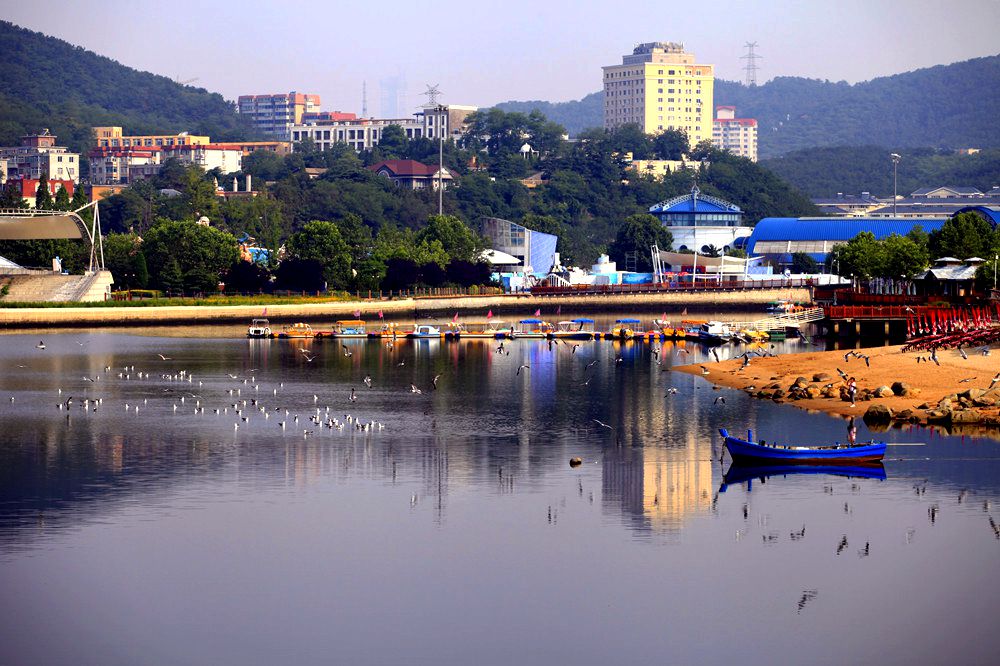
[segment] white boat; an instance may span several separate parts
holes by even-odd
[[[247,337],[250,338],[266,338],[271,337],[271,330],[269,324],[269,320],[265,318],[254,318],[248,328]]]
[[[702,324],[699,329],[699,340],[709,344],[721,344],[731,341],[733,334],[729,325],[718,321],[709,321]]]

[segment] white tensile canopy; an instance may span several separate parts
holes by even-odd
[[[104,266],[103,251],[97,202],[95,201],[75,211],[53,211],[30,209],[0,209],[0,240],[86,239],[90,244],[90,261],[89,270],[103,270]],[[89,225],[80,217],[79,212],[93,206],[93,222]]]

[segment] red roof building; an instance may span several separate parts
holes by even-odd
[[[415,190],[430,188],[436,190],[439,182],[445,190],[454,179],[449,170],[445,167],[441,171],[439,180],[439,170],[437,166],[429,166],[414,160],[385,160],[367,168],[379,175],[389,178],[399,186]]]

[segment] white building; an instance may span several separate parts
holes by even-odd
[[[160,153],[159,149],[134,148],[96,148],[89,154],[90,176],[90,182],[94,185],[114,185],[119,184],[126,185],[132,182],[130,172],[137,166],[160,165]]]
[[[409,139],[428,138],[458,138],[463,134],[465,118],[479,108],[474,106],[440,105],[433,107],[428,107],[415,114],[413,118],[387,119],[357,119],[320,121],[312,121],[291,126],[290,137],[293,143],[309,139],[313,142],[318,150],[327,150],[337,143],[346,143],[357,151],[370,149],[379,143],[383,132],[389,125],[398,125]]]
[[[321,99],[319,95],[299,93],[294,91],[289,93],[253,95],[242,95],[238,97],[237,110],[240,115],[249,119],[254,126],[263,133],[287,141],[288,133],[292,125],[302,122],[303,115],[320,111]]]
[[[716,111],[716,117],[713,123],[713,131],[712,142],[715,147],[749,159],[756,162],[758,155],[758,141],[757,120],[747,118],[736,118],[734,106],[717,106]]]
[[[239,148],[231,147],[218,147],[211,144],[206,145],[187,145],[166,147],[161,152],[161,163],[171,158],[176,158],[184,164],[191,164],[196,165],[207,171],[218,168],[224,173],[231,173],[241,171],[243,152]]]

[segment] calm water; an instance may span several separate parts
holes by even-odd
[[[702,347],[665,345],[659,366],[646,344],[584,343],[579,348],[522,340],[506,343],[509,357],[490,342],[347,342],[349,357],[338,342],[190,338],[146,331],[144,335],[94,332],[0,336],[0,664],[414,663],[418,664],[627,663],[995,663],[1000,641],[995,625],[1000,605],[1000,442],[947,436],[920,429],[884,433],[893,446],[880,478],[800,474],[724,483],[717,428],[754,429],[767,439],[844,440],[846,422],[713,389],[703,378],[669,371],[671,365],[707,360]],[[309,421],[318,408],[322,417],[383,422],[384,430],[332,429]],[[859,439],[871,437],[859,420]]]

